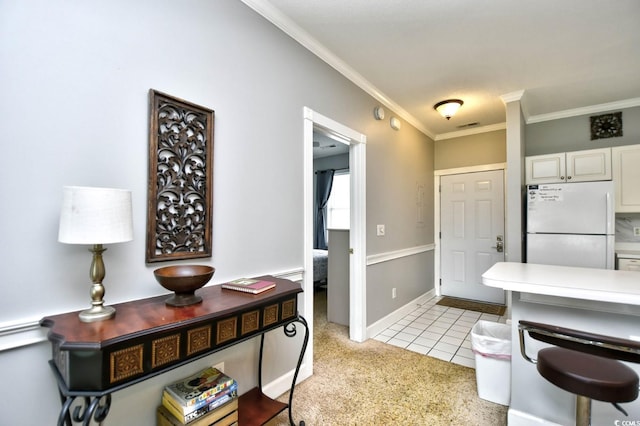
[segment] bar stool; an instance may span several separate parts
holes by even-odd
[[[556,386],[576,395],[576,426],[590,426],[592,399],[611,403],[626,416],[626,411],[620,407],[618,403],[634,401],[638,396],[639,379],[636,372],[618,360],[636,363],[640,363],[640,342],[546,324],[521,320],[519,324],[519,334],[521,354],[528,361],[536,365],[540,375]],[[530,358],[526,352],[524,331],[535,339],[555,346],[542,349],[537,353],[537,359]]]

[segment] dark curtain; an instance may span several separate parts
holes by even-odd
[[[331,169],[332,170],[316,171],[316,201],[315,224],[314,248],[327,250],[326,229],[326,204],[330,196],[335,170]]]

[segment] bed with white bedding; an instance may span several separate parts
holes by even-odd
[[[313,252],[313,269],[314,285],[319,285],[327,283],[328,264],[328,250],[314,249]]]

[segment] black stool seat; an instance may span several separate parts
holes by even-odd
[[[638,396],[639,379],[634,370],[615,360],[592,355],[586,353],[558,347],[551,347],[538,351],[537,370],[547,380],[560,388],[577,395],[585,396],[596,400],[615,403],[634,401]]]

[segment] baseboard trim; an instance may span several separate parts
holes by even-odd
[[[432,289],[401,307],[395,311],[391,313],[367,327],[367,338],[372,338],[420,306],[435,296],[435,290]]]
[[[263,393],[273,399],[276,399],[291,389],[295,368],[263,386]],[[300,368],[296,382],[296,385],[308,378],[312,375],[312,370],[307,363],[303,363]]]

